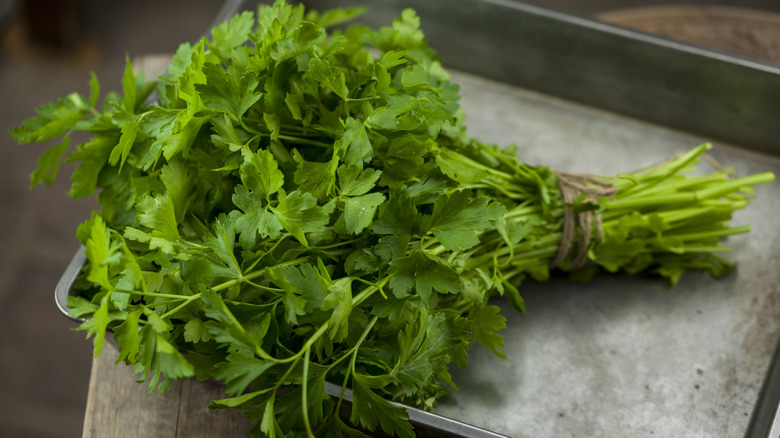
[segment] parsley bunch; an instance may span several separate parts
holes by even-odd
[[[353,18],[360,10],[336,10],[320,14],[280,2],[238,15],[212,30],[212,39],[179,46],[168,75],[149,82],[127,62],[121,94],[109,93],[99,106],[100,85],[93,75],[89,99],[75,94],[45,106],[11,133],[20,143],[64,139],[42,155],[31,185],[53,182],[73,131],[88,131],[92,136],[66,159],[78,163],[69,195],[79,198],[98,194],[100,209],[76,231],[88,258],[70,306],[99,353],[107,331],[113,332],[122,360],[150,383],[150,391],[166,389],[174,378],[217,379],[233,397],[212,402],[213,407],[242,409],[253,423],[253,435],[279,436],[289,434],[364,436],[355,427],[406,437],[414,435],[405,410],[388,403],[387,398],[428,409],[454,385],[447,369],[451,363],[464,368],[473,338],[502,357],[504,320],[488,299],[504,295],[519,311],[525,308],[517,286],[527,277],[544,281],[554,267],[581,279],[598,271],[653,272],[676,281],[686,269],[703,269],[718,277],[731,265],[715,254],[728,250],[719,239],[749,229],[728,226],[732,211],[746,206],[753,185],[774,180],[770,173],[731,179],[726,171],[688,176],[707,144],[659,165],[613,178],[573,176],[520,162],[514,150],[485,145],[466,135],[456,87],[423,37],[416,14],[409,9],[389,27],[376,30],[357,25],[327,33],[326,28]],[[342,401],[324,394],[326,380],[352,387],[354,401],[348,423],[337,415]],[[571,240],[573,251],[559,250]]]

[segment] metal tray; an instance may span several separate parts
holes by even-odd
[[[752,224],[753,234],[729,239],[740,268],[719,282],[697,273],[687,274],[675,289],[657,280],[605,275],[583,285],[554,280],[522,285],[529,313],[521,315],[504,305],[509,327],[504,333],[509,360],[501,360],[479,346],[472,347],[468,371],[452,370],[460,389],[419,422],[429,424],[448,416],[508,436],[738,436],[759,437],[778,436],[776,417],[780,392],[780,360],[772,359],[780,330],[780,206],[780,183],[758,187],[757,202],[735,216],[735,224]],[[514,142],[525,161],[573,171],[613,174],[645,166],[707,141],[715,142],[714,158],[743,174],[770,171],[780,174],[780,149],[775,132],[780,103],[780,69],[774,65],[707,50],[515,2],[498,0],[430,0],[423,2],[392,0],[372,3],[362,22],[372,26],[387,25],[405,7],[414,7],[421,17],[423,30],[459,83],[472,136],[504,146]],[[66,314],[65,298],[84,258],[78,252],[57,288],[57,303]],[[217,22],[241,9],[254,8],[257,2],[227,1]],[[307,1],[308,6],[321,10],[357,2]],[[450,430],[454,436],[489,436],[474,428]]]

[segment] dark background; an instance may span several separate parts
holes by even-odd
[[[85,340],[84,332],[71,331],[76,325],[61,315],[54,304],[53,293],[59,277],[78,246],[75,234],[76,226],[88,217],[95,206],[94,200],[74,200],[66,197],[72,166],[64,166],[54,186],[29,190],[29,175],[46,147],[39,145],[17,145],[7,132],[35,113],[33,108],[76,91],[88,96],[89,71],[95,71],[101,81],[102,91],[121,89],[120,82],[126,53],[132,57],[148,53],[174,52],[180,42],[197,40],[208,27],[221,4],[219,0],[133,1],[38,1],[3,3],[4,11],[0,27],[2,46],[0,57],[0,437],[79,437],[81,433],[91,365],[91,343]],[[25,20],[26,6],[31,7],[32,21]]]
[[[91,343],[84,339],[84,333],[72,331],[75,325],[59,313],[53,299],[54,287],[77,247],[74,230],[96,206],[94,200],[73,200],[66,197],[72,165],[64,165],[54,186],[29,190],[29,175],[46,147],[39,145],[17,145],[7,132],[35,113],[33,108],[74,91],[88,95],[89,71],[97,72],[103,92],[119,89],[125,54],[135,57],[146,54],[173,53],[180,42],[197,40],[208,27],[222,4],[221,0],[137,0],[130,2],[87,0],[0,0],[0,437],[72,437],[81,435],[91,362]],[[539,0],[534,3],[580,14],[590,14],[621,7],[674,3],[669,1],[605,0],[584,2],[575,0]],[[780,10],[780,3],[775,0],[754,0],[730,3],[745,7]],[[686,4],[709,3],[703,0],[686,0]]]

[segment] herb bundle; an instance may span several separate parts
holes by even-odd
[[[502,358],[504,319],[489,298],[503,295],[519,310],[525,309],[518,287],[526,277],[545,281],[553,270],[584,279],[599,271],[658,274],[675,282],[686,270],[701,269],[720,277],[731,265],[717,254],[728,250],[720,239],[750,229],[728,225],[732,212],[747,205],[754,185],[774,180],[770,173],[732,179],[725,170],[692,175],[707,144],[651,168],[611,177],[575,175],[521,162],[514,150],[484,144],[466,135],[456,87],[419,30],[419,18],[409,9],[389,27],[375,30],[360,26],[326,32],[326,28],[352,19],[360,10],[335,10],[320,14],[280,2],[241,14],[211,30],[212,39],[179,46],[168,75],[149,82],[127,63],[120,94],[109,93],[99,106],[100,85],[93,75],[88,99],[76,94],[39,108],[38,114],[11,132],[21,144],[63,138],[41,157],[31,185],[53,182],[74,130],[92,134],[66,160],[78,163],[69,195],[79,198],[98,194],[100,209],[76,231],[88,258],[78,285],[81,292],[69,300],[73,316],[87,319],[80,327],[93,337],[96,356],[109,330],[117,342],[121,358],[155,389],[165,390],[175,378],[219,379],[233,397],[212,402],[214,408],[240,408],[254,424],[252,434],[274,436],[292,434],[364,436],[354,426],[400,436],[414,436],[407,414],[387,398],[428,409],[453,386],[448,365],[466,366],[468,349],[474,338]],[[342,401],[324,394],[326,380],[352,388],[354,400],[348,422],[338,416]]]

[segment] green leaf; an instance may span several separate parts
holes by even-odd
[[[467,162],[463,162],[463,160],[458,154],[447,149],[441,149],[436,156],[436,161],[442,173],[449,177],[453,180],[465,184],[477,184],[487,179],[488,175],[487,171],[479,167],[471,165]]]
[[[203,66],[203,72],[208,80],[208,84],[196,84],[196,88],[199,93],[205,107],[213,111],[228,113],[238,120],[262,97],[262,93],[255,91],[259,83],[257,76],[242,74],[238,77],[229,70],[227,71],[221,66],[214,64],[208,63]]]
[[[135,75],[134,75],[129,55],[126,55],[126,64],[122,80],[122,89],[123,95],[122,102],[123,106],[127,112],[132,114],[135,112],[137,92]]]
[[[207,342],[212,339],[212,337],[203,321],[198,318],[193,318],[185,323],[183,336],[185,341],[194,343],[203,342]]]
[[[55,180],[57,176],[61,162],[62,155],[68,150],[70,143],[70,132],[64,136],[62,141],[48,149],[39,159],[37,164],[37,168],[30,176],[30,189],[41,183],[48,185],[52,184]]]
[[[315,83],[319,83],[321,87],[327,87],[342,99],[346,100],[348,96],[348,90],[346,84],[345,74],[327,60],[316,58],[312,58],[309,63],[309,68],[304,75],[304,78]]]
[[[317,424],[323,419],[324,411],[323,407],[325,403],[330,402],[330,398],[326,395],[324,390],[327,367],[309,361],[308,368],[308,375],[301,374],[301,380],[306,379],[307,387],[305,392],[307,399],[307,404],[303,405],[303,397],[304,391],[302,385],[297,387],[292,391],[280,397],[277,402],[275,408],[278,418],[278,423],[281,429],[285,431],[302,429],[301,419],[303,418],[303,411],[307,408],[309,420],[311,424]]]
[[[100,300],[100,305],[94,312],[91,318],[86,321],[79,326],[79,330],[87,329],[87,337],[93,336],[94,357],[97,358],[101,352],[104,341],[107,328],[110,321],[108,305],[109,304],[108,293]]]
[[[214,409],[233,408],[243,408],[248,406],[255,402],[259,399],[266,398],[266,395],[272,388],[265,389],[247,393],[239,396],[222,399],[214,400],[210,402],[209,407]]]
[[[220,50],[228,50],[241,45],[248,40],[250,32],[255,23],[254,14],[250,11],[246,11],[235,15],[229,20],[223,22],[216,26],[211,30],[213,46]]]
[[[323,162],[313,162],[304,160],[298,151],[293,149],[293,158],[298,164],[294,176],[294,181],[298,186],[298,190],[310,193],[319,200],[326,199],[333,194],[335,183],[335,176],[338,164],[338,159],[334,156],[329,161]]]
[[[282,434],[278,425],[275,417],[274,402],[275,398],[271,397],[265,404],[263,411],[262,421],[260,423],[260,431],[267,435],[270,438],[275,438],[277,434],[281,436]]]
[[[165,143],[169,137],[173,136],[177,117],[177,112],[173,111],[169,111],[155,107],[148,115],[141,120],[140,129],[144,134],[154,140],[145,142],[137,153],[138,157],[135,165],[139,168],[146,170],[156,164],[160,157]]]
[[[69,295],[67,299],[67,303],[70,310],[68,315],[75,318],[79,318],[83,316],[91,314],[97,310],[99,306],[84,298],[79,296]]]
[[[113,286],[111,282],[108,269],[109,265],[118,262],[120,257],[119,246],[111,242],[110,233],[101,217],[93,212],[89,227],[89,238],[86,243],[85,253],[87,258],[90,262],[87,280],[96,283],[106,290],[112,290]]]
[[[538,226],[540,221],[534,219],[533,217],[529,218],[520,218],[516,220],[508,220],[502,215],[495,223],[496,228],[499,233],[506,244],[512,246],[518,244],[530,234],[531,234],[536,226]]]
[[[284,290],[287,294],[299,296],[305,301],[305,306],[298,315],[302,315],[319,309],[322,307],[326,289],[331,283],[330,279],[323,276],[318,270],[308,263],[297,266],[287,266],[268,268],[268,276],[276,285]]]
[[[490,226],[497,219],[506,213],[506,209],[496,203],[491,203],[487,197],[472,198],[471,191],[461,190],[448,195],[441,195],[434,203],[430,230],[447,249],[454,251],[471,248],[479,243],[478,234]]]
[[[214,337],[217,342],[225,343],[233,347],[244,349],[249,353],[260,353],[262,350],[258,339],[243,326],[228,308],[220,295],[210,290],[204,290],[201,294],[204,305],[204,311],[205,315],[214,320],[205,322],[210,334]]]
[[[330,27],[350,21],[358,17],[366,12],[366,7],[354,7],[350,8],[336,8],[325,11],[321,14],[311,9],[306,16],[306,20],[316,23],[323,27]]]
[[[188,151],[195,140],[203,125],[211,118],[210,114],[203,116],[194,116],[192,110],[188,110],[180,113],[177,117],[176,124],[172,134],[164,139],[162,145],[162,153],[165,158],[170,161],[174,156]]]
[[[341,196],[359,196],[367,193],[373,188],[380,177],[382,172],[372,168],[361,169],[360,166],[353,165],[349,166],[343,165],[337,169]]]
[[[346,130],[341,139],[335,143],[334,149],[341,158],[344,163],[348,165],[356,165],[362,168],[364,162],[368,162],[373,157],[374,153],[373,147],[370,141],[364,124],[350,116],[346,121]]]
[[[360,425],[372,432],[376,429],[377,425],[381,426],[382,431],[389,435],[396,435],[402,438],[414,438],[415,434],[411,425],[408,421],[409,417],[407,412],[403,407],[395,406],[375,393],[364,381],[365,379],[359,374],[355,374],[352,385],[353,395],[352,411],[349,422]]]
[[[94,108],[96,107],[99,97],[100,91],[100,87],[98,79],[94,72],[90,72],[90,79],[89,83],[90,91],[90,106]]]
[[[414,97],[406,95],[395,95],[387,99],[387,105],[376,109],[370,114],[366,120],[366,124],[378,129],[393,130],[399,130],[399,116],[410,111],[417,105]]]
[[[169,240],[158,235],[154,235],[129,226],[126,226],[123,236],[127,239],[143,243],[147,243],[149,245],[149,249],[153,251],[159,250],[163,253],[169,255],[175,255],[179,252],[180,245],[178,242]]]
[[[278,164],[270,150],[260,149],[255,153],[244,151],[244,156],[245,162],[241,167],[241,177],[243,184],[267,200],[273,194],[280,190],[284,183],[284,175],[279,169]]]
[[[467,358],[466,351],[471,342],[471,323],[451,309],[429,312],[422,306],[418,324],[410,324],[398,335],[400,356],[398,366],[393,370],[392,375],[397,376],[406,394],[410,396],[427,387],[439,372],[445,370],[450,362],[454,362],[461,367],[465,367]]]
[[[201,100],[196,88],[198,84],[207,84],[207,79],[203,71],[206,60],[205,49],[206,43],[206,39],[200,39],[202,40],[190,49],[179,47],[181,53],[177,52],[177,56],[181,55],[182,65],[186,65],[183,72],[179,75],[178,82],[178,96],[187,103],[190,117],[203,108]],[[189,59],[185,61],[184,57],[189,55]]]
[[[175,81],[183,73],[184,73],[192,61],[194,47],[189,43],[186,42],[179,45],[175,54],[172,59],[172,62],[169,66],[169,74]]]
[[[235,238],[235,231],[232,223],[226,215],[221,214],[213,224],[214,235],[207,235],[205,242],[209,249],[211,249],[217,257],[212,267],[212,271],[215,276],[233,279],[239,279],[243,278],[243,274],[234,252]]]
[[[182,221],[187,211],[188,206],[193,197],[192,190],[195,182],[189,167],[181,160],[175,159],[170,161],[160,169],[160,179],[164,185],[172,203],[177,224]]]
[[[38,116],[27,119],[19,126],[11,130],[11,135],[20,143],[43,142],[60,136],[73,129],[74,125],[86,115],[89,109],[88,105],[78,93],[73,93],[55,102],[40,106],[36,110]]]
[[[334,438],[369,438],[369,436],[358,430],[351,427],[347,426],[344,422],[338,415],[334,415],[331,421],[330,432]]]
[[[460,291],[461,286],[460,278],[455,270],[440,259],[427,255],[423,250],[416,250],[410,255],[392,261],[387,273],[392,276],[389,285],[396,297],[400,298],[406,295],[414,288],[419,295],[425,300],[429,298],[433,289],[441,293],[454,293]]]
[[[244,212],[232,211],[229,217],[233,223],[235,231],[240,233],[240,241],[243,248],[248,250],[254,248],[257,241],[258,234],[263,238],[277,239],[283,227],[274,214],[266,209],[263,198],[242,185],[237,185],[232,198],[234,205]]]
[[[419,220],[419,215],[415,206],[411,200],[404,192],[392,191],[388,199],[379,210],[379,214],[373,224],[373,229],[374,233],[382,235],[387,234],[393,234],[399,236],[410,236],[414,234],[416,226]]]
[[[156,359],[162,373],[170,378],[181,379],[185,379],[194,376],[194,367],[186,361],[179,351],[164,338],[161,334],[157,334],[156,339]]]
[[[112,151],[109,157],[109,164],[115,166],[118,162],[120,165],[120,170],[124,164],[132,148],[139,130],[140,121],[135,121],[124,124],[121,129],[121,134],[119,143]]]
[[[349,327],[349,319],[352,309],[352,301],[353,297],[352,290],[352,283],[353,279],[349,277],[345,277],[338,280],[328,287],[328,295],[324,298],[322,310],[332,310],[330,318],[330,329],[329,334],[334,342],[343,342],[348,333]]]
[[[139,320],[141,314],[141,310],[136,310],[127,314],[125,321],[114,329],[114,338],[118,343],[119,356],[116,362],[123,361],[129,364],[135,363],[140,349]]]
[[[427,74],[423,67],[419,65],[412,65],[403,69],[401,76],[401,85],[406,88],[413,88],[423,86],[429,88],[429,79]],[[450,117],[448,112],[446,117]]]
[[[473,334],[475,339],[497,356],[507,360],[506,355],[501,351],[505,346],[502,336],[496,332],[506,328],[506,318],[499,314],[500,308],[494,305],[485,305],[472,308],[469,312],[469,317],[473,322]]]
[[[169,332],[173,330],[173,326],[169,320],[162,317],[154,311],[147,307],[143,310],[147,318],[147,326],[152,328],[151,329],[156,333],[168,336]]]
[[[77,161],[82,161],[71,176],[72,184],[68,194],[75,198],[85,198],[93,195],[98,183],[99,176],[105,165],[112,148],[116,143],[116,139],[109,137],[94,137],[94,138],[78,146],[76,151],[65,160],[70,163]]]
[[[139,222],[152,230],[151,235],[155,237],[159,237],[171,241],[176,241],[181,239],[178,228],[173,202],[169,194],[165,194],[152,196],[146,195],[140,199],[136,206]]]
[[[238,352],[227,354],[226,362],[222,362],[215,365],[212,371],[214,377],[224,381],[226,385],[226,393],[230,395],[236,395],[242,393],[253,381],[259,377],[275,364],[274,363],[255,358],[255,357]]]
[[[281,127],[281,120],[278,114],[263,113],[263,121],[270,132],[270,139],[273,141],[277,141],[279,138]]]
[[[373,219],[377,207],[383,203],[385,199],[384,195],[380,193],[371,193],[361,196],[345,199],[344,215],[346,227],[348,232],[353,234],[357,234],[370,225]]]
[[[329,222],[329,212],[322,207],[318,206],[316,199],[310,194],[301,192],[296,190],[288,195],[279,197],[279,201],[276,207],[271,207],[271,209],[282,226],[300,242],[304,245],[308,247],[308,242],[304,233],[321,231]]]

